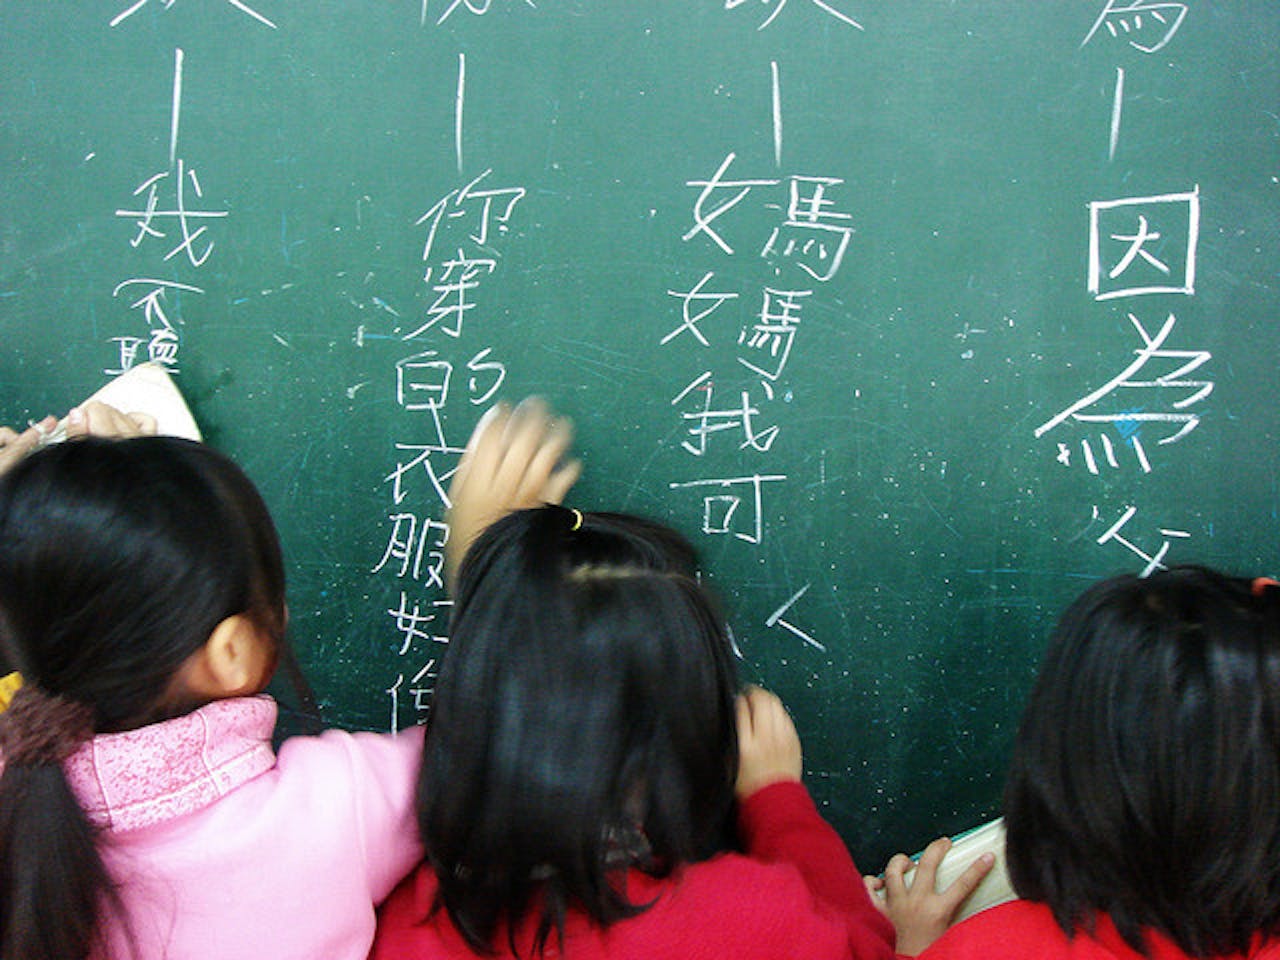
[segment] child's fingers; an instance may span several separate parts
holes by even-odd
[[[532,505],[534,496],[541,490],[542,482],[550,473],[568,445],[571,429],[559,427],[550,415],[546,405],[539,398],[529,398],[516,407],[507,425],[504,440],[506,446],[502,460],[495,473],[495,484],[502,489],[507,490],[514,506]]]
[[[750,687],[736,699],[736,716],[739,735],[739,769],[736,789],[739,796],[745,797],[770,784],[781,781],[799,781],[802,774],[802,753],[798,736],[782,701],[771,693],[757,687]]]
[[[907,892],[905,881],[905,874],[915,867],[910,857],[899,852],[893,856],[885,867],[884,875],[885,891],[890,900],[906,896]]]
[[[935,890],[937,868],[950,849],[951,845],[949,838],[941,837],[931,842],[920,856],[916,864],[916,874],[914,882],[924,884],[924,890]]]
[[[0,428],[0,475],[6,472],[38,447],[40,439],[56,426],[56,419],[49,417],[39,424],[33,425],[20,434],[7,427]]]
[[[126,414],[100,401],[89,401],[81,406],[71,410],[67,417],[67,437],[96,436],[117,439],[155,433],[157,424],[154,417],[146,414]]]
[[[511,413],[506,404],[499,403],[487,411],[476,424],[454,474],[450,490],[451,500],[453,491],[462,488],[471,473],[482,476],[491,475],[501,461],[504,447],[502,442]]]
[[[863,882],[872,903],[881,914],[888,916],[888,907],[884,892],[884,883],[882,878],[871,875],[864,875]]]
[[[740,752],[744,750],[746,745],[753,739],[753,733],[751,703],[748,695],[749,689],[738,695],[735,700],[735,708],[737,729]]]
[[[129,420],[132,421],[137,430],[139,436],[153,436],[157,434],[158,430],[158,422],[156,418],[150,414],[139,411],[133,411],[126,415]]]
[[[554,504],[561,504],[568,492],[581,476],[583,466],[580,460],[573,459],[560,465],[544,485],[542,496],[544,502]]]
[[[995,858],[993,854],[987,852],[977,859],[940,895],[942,904],[949,920],[953,916],[963,902],[974,892],[994,866]]]
[[[572,423],[566,419],[554,419],[543,423],[541,433],[524,468],[516,494],[517,502],[527,506],[551,501],[545,495],[548,482],[571,445],[573,434]]]

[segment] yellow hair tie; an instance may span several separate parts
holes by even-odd
[[[583,515],[578,509],[570,508],[571,512],[574,514],[575,520],[570,529],[571,532],[576,532],[581,528],[583,521]]]
[[[13,672],[0,678],[0,712],[6,709],[13,696],[22,685],[22,679],[19,673]]]

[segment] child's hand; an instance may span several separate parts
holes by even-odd
[[[502,403],[488,411],[476,426],[453,477],[448,494],[451,504],[447,517],[450,529],[446,552],[449,575],[451,580],[472,542],[489,525],[510,511],[561,502],[582,471],[577,459],[563,460],[572,440],[572,424],[566,419],[553,417],[541,399],[528,398],[512,410]]]
[[[798,734],[785,707],[777,696],[761,688],[752,686],[737,697],[736,706],[739,749],[739,766],[735,791],[739,798],[745,798],[766,786],[779,781],[800,781],[802,774],[802,753]]]
[[[975,890],[994,865],[994,858],[989,852],[978,858],[944,892],[936,892],[936,875],[938,867],[952,845],[948,838],[940,838],[928,845],[917,864],[904,854],[896,854],[887,865],[883,877],[864,877],[866,884],[874,902],[894,925],[897,937],[896,953],[905,956],[915,956],[927,948],[946,931],[959,907]],[[907,887],[904,875],[914,870],[913,882]]]
[[[36,448],[42,438],[56,427],[57,421],[50,415],[38,424],[34,424],[20,434],[7,426],[0,426],[0,476],[5,473]]]
[[[98,401],[90,401],[70,411],[66,419],[66,433],[68,438],[92,435],[105,438],[118,439],[154,435],[157,431],[157,421],[152,415],[139,412],[124,413],[109,405]]]

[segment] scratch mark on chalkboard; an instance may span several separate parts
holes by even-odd
[[[958,532],[947,519],[935,506],[932,501],[926,498],[924,502],[930,511],[950,533],[958,538],[961,536]]]
[[[457,169],[460,176],[463,171],[463,123],[465,96],[466,64],[465,54],[460,52],[458,60],[458,76],[455,103],[455,140]]]
[[[772,99],[773,125],[775,164],[779,169],[782,165],[782,146],[783,128],[781,102],[780,77],[778,61],[771,61]]]
[[[348,399],[353,399],[358,391],[369,383],[371,381],[363,381],[345,389],[345,392]]]
[[[287,348],[292,349],[291,344],[283,337],[277,333],[272,333],[272,338],[277,342]]]
[[[1123,67],[1117,67],[1117,73],[1112,110],[1109,149],[1109,160],[1114,160],[1118,143],[1121,121],[1125,73]]]
[[[385,301],[375,295],[372,299],[372,302],[378,307],[388,313],[392,314],[394,316],[399,317],[402,315]]]
[[[92,151],[85,155],[82,162],[86,163],[96,157],[96,152]]]

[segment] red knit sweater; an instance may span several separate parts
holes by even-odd
[[[580,912],[568,915],[563,951],[553,933],[544,956],[580,960],[602,960],[679,958],[683,960],[762,960],[848,958],[875,960],[893,957],[894,929],[871,902],[855,864],[837,833],[821,818],[804,787],[794,781],[767,786],[739,804],[739,827],[746,854],[723,854],[659,880],[633,870],[627,878],[627,892],[633,903],[657,902],[645,912],[601,929]],[[474,956],[443,911],[425,924],[437,888],[433,873],[425,866],[401,884],[383,906],[371,960],[443,960]],[[517,939],[522,955],[527,957],[533,924]],[[499,934],[499,956],[509,957],[505,934]]]
[[[1128,946],[1107,917],[1100,917],[1093,935],[1079,934],[1069,940],[1055,921],[1047,904],[1019,900],[985,910],[955,926],[919,956],[919,960],[1144,960],[1143,956]],[[1188,960],[1189,956],[1166,937],[1153,933],[1149,936],[1150,960]],[[1248,956],[1252,960],[1280,960],[1280,941],[1255,946]]]

